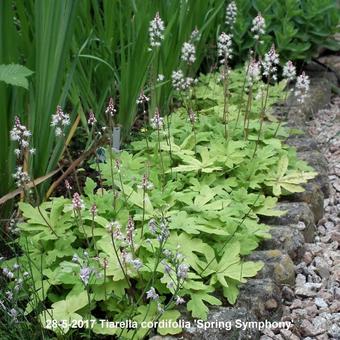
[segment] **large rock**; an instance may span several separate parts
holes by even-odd
[[[270,225],[277,225],[288,226],[299,229],[305,238],[305,242],[312,242],[314,238],[315,226],[315,219],[313,213],[309,207],[307,203],[301,202],[281,202],[277,204],[276,209],[287,212],[284,215],[280,216],[263,217],[263,222]],[[301,225],[305,225],[302,229]]]
[[[250,279],[247,283],[243,284],[240,288],[240,293],[236,305],[236,307],[246,308],[260,320],[268,319],[275,320],[280,319],[282,313],[281,302],[282,297],[281,292],[278,285],[274,283],[273,279]]]
[[[321,63],[323,63],[332,69],[336,74],[339,80],[340,78],[340,56],[338,55],[326,55],[328,56],[324,56],[318,59]]]
[[[284,143],[288,145],[296,148],[296,151],[301,152],[316,150],[319,150],[317,142],[312,137],[308,136],[307,133],[295,135],[290,135]]]
[[[322,153],[316,150],[317,151],[312,151],[298,152],[298,157],[303,160],[307,162],[311,167],[313,167],[318,174],[314,179],[310,180],[311,183],[316,183],[320,188],[324,194],[325,198],[329,197],[330,191],[328,175],[329,170],[328,168],[328,164],[326,159]]]
[[[305,189],[305,191],[301,193],[296,193],[289,196],[287,198],[292,201],[299,202],[304,202],[308,204],[314,216],[314,222],[316,223],[323,217],[324,213],[324,194],[318,184],[312,181],[305,184],[303,186]]]
[[[295,275],[294,264],[291,259],[288,255],[278,250],[269,250],[265,251],[256,251],[247,257],[249,260],[256,261],[260,261],[264,262],[264,266],[257,274],[255,278],[258,279],[272,279],[276,284],[280,285],[284,284],[293,285],[295,281]]]
[[[261,242],[260,249],[265,250],[277,249],[286,252],[295,263],[299,262],[302,258],[305,251],[304,242],[305,244],[304,237],[300,231],[296,228],[288,226],[271,226],[270,233],[273,237],[271,239],[267,239]]]

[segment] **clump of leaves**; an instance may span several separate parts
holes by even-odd
[[[263,38],[265,44],[258,46],[262,53],[268,50],[273,41],[280,55],[283,60],[310,60],[318,55],[321,46],[335,51],[339,50],[339,43],[336,42],[333,37],[338,30],[339,18],[339,9],[335,0],[304,0],[300,1],[288,0],[273,1],[261,0],[254,1],[242,0],[236,0],[238,11],[236,22],[233,31],[234,35],[233,40],[236,46],[235,51],[240,61],[247,59],[248,51],[253,45],[253,38],[251,33],[252,21],[255,16],[259,13],[265,18],[266,26],[266,33]]]
[[[143,338],[150,330],[142,327],[118,329],[102,324],[98,320],[132,320],[140,326],[143,321],[176,320],[180,317],[177,304],[184,303],[193,317],[206,319],[210,305],[221,305],[224,296],[230,304],[234,304],[237,298],[239,285],[255,275],[264,265],[259,262],[245,261],[243,257],[255,250],[261,240],[269,237],[269,227],[260,222],[260,215],[269,216],[282,214],[274,209],[279,195],[301,191],[300,185],[316,175],[306,164],[298,160],[294,151],[281,142],[288,133],[284,128],[268,122],[264,123],[261,132],[257,115],[256,88],[254,86],[254,104],[249,115],[248,139],[244,139],[243,124],[238,108],[243,99],[239,87],[230,86],[231,95],[228,126],[229,134],[226,139],[223,115],[223,87],[218,81],[218,75],[203,76],[195,91],[197,119],[194,132],[185,109],[181,107],[169,117],[168,121],[154,131],[146,131],[143,138],[132,142],[129,150],[106,155],[107,162],[98,165],[105,188],[99,188],[93,180],[87,179],[83,197],[74,196],[72,200],[64,198],[54,198],[37,208],[25,203],[19,204],[25,221],[19,225],[21,232],[18,242],[24,254],[6,262],[1,267],[11,268],[17,260],[21,267],[15,274],[17,278],[29,283],[29,289],[20,295],[25,315],[35,313],[43,325],[58,334],[66,334],[72,327],[66,320],[75,320],[75,328],[81,325],[97,334],[115,335],[122,339]],[[272,86],[268,99],[269,104],[278,100],[284,84]],[[244,77],[244,71],[236,70],[230,74],[230,78],[238,85]],[[176,334],[182,329],[158,328],[159,334]],[[14,282],[9,280],[8,286],[13,288]],[[26,270],[30,277],[23,277]]]

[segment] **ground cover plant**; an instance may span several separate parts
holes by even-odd
[[[224,296],[231,305],[236,302],[239,285],[263,267],[261,263],[242,260],[243,256],[251,253],[263,238],[269,237],[268,227],[259,222],[259,216],[281,214],[273,209],[279,195],[303,190],[299,185],[315,175],[306,164],[298,160],[293,149],[282,145],[281,137],[287,136],[287,131],[274,123],[264,123],[262,127],[256,114],[259,103],[253,104],[247,124],[247,138],[244,137],[244,115],[237,119],[241,88],[231,86],[232,95],[229,104],[229,135],[225,137],[224,110],[224,86],[218,82],[219,73],[201,77],[200,83],[194,88],[195,98],[186,98],[196,102],[195,119],[182,107],[172,114],[167,122],[156,113],[151,123],[156,130],[142,132],[143,137],[132,142],[129,150],[116,153],[106,149],[106,163],[99,163],[101,186],[88,177],[82,197],[75,190],[69,187],[69,198],[60,197],[52,199],[35,208],[30,203],[19,203],[24,220],[15,226],[21,231],[17,241],[24,253],[2,264],[3,273],[9,278],[7,300],[16,303],[16,320],[35,314],[44,327],[52,329],[57,334],[69,333],[72,320],[77,320],[76,327],[88,326],[96,334],[115,334],[120,338],[142,338],[150,331],[146,327],[120,331],[92,321],[101,319],[145,321],[176,320],[181,316],[177,306],[184,304],[193,317],[206,319],[209,305],[221,305]],[[282,84],[271,87],[267,101],[272,104],[282,93]],[[245,75],[242,70],[229,73],[230,83],[242,83]],[[181,328],[159,328],[161,334],[181,332]],[[94,158],[93,168],[97,169],[97,165]],[[262,88],[254,85],[254,91]],[[24,294],[22,284],[27,288]]]
[[[277,84],[279,57],[274,45],[265,53],[257,49],[265,34],[265,19],[258,13],[252,28],[255,49],[249,53],[246,65],[232,71],[230,66],[233,56],[233,35],[218,31],[216,54],[218,71],[195,78],[192,67],[196,60],[201,33],[197,29],[189,33],[180,48],[180,61],[172,71],[168,83],[174,93],[175,110],[169,115],[164,115],[159,102],[159,88],[163,85],[158,68],[150,71],[133,104],[147,116],[148,123],[142,120],[137,135],[120,151],[114,148],[114,131],[121,119],[117,113],[120,100],[115,91],[107,102],[102,122],[91,109],[86,118],[88,138],[84,155],[92,155],[88,162],[97,176],[94,180],[88,177],[82,189],[76,170],[72,174],[74,185],[65,179],[65,194],[42,202],[34,178],[31,174],[35,138],[19,117],[15,117],[10,133],[17,167],[13,177],[21,193],[18,216],[13,219],[7,234],[13,237],[12,241],[5,240],[14,256],[1,259],[3,289],[0,298],[1,321],[10,337],[25,337],[32,333],[43,338],[101,337],[113,335],[120,339],[142,339],[152,330],[141,325],[146,322],[178,320],[184,310],[195,318],[206,319],[210,305],[235,304],[240,285],[264,266],[259,262],[247,261],[245,257],[256,249],[262,239],[270,237],[268,227],[260,222],[260,217],[282,214],[274,209],[279,197],[304,190],[300,185],[317,175],[306,163],[298,160],[294,149],[284,145],[283,141],[291,132],[270,115],[271,104],[285,99],[284,88],[288,82],[296,81],[292,93],[302,105],[308,93],[309,78],[303,73],[297,77],[294,65],[289,61],[283,67],[283,81]],[[58,146],[68,155],[68,139],[71,117],[63,107],[58,105],[49,123],[50,131]],[[165,25],[160,13],[156,12],[148,26],[148,47],[152,55],[156,57],[167,38]],[[161,334],[177,334],[182,328],[168,324],[155,330]],[[127,326],[113,328],[101,320],[132,322]],[[228,16],[229,28],[235,24],[236,12]]]

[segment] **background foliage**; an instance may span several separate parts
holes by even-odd
[[[22,64],[35,73],[29,78],[29,91],[0,81],[0,132],[2,140],[0,144],[0,197],[15,187],[11,176],[15,168],[15,159],[8,135],[17,113],[33,135],[32,145],[38,150],[30,163],[31,173],[34,178],[44,175],[55,168],[62,152],[62,142],[57,143],[50,128],[50,119],[58,103],[79,117],[87,132],[86,115],[91,108],[101,119],[109,96],[114,96],[119,112],[117,123],[121,124],[126,138],[138,112],[136,100],[142,88],[148,93],[150,72],[153,68],[166,77],[158,90],[157,103],[163,114],[168,113],[172,95],[170,75],[180,65],[180,52],[183,42],[188,40],[193,29],[198,28],[202,36],[196,47],[197,60],[188,72],[192,75],[210,70],[216,62],[216,38],[219,31],[228,30],[224,23],[226,2],[222,0],[171,0],[167,1],[103,0],[82,0],[80,7],[77,0],[45,0],[9,1],[0,2],[0,64]],[[260,0],[236,0],[239,11],[234,32],[234,64],[247,59],[248,50],[254,46],[250,33],[252,18],[259,12],[266,18],[267,32],[264,44],[260,46],[262,52],[267,51],[273,40],[283,60],[310,60],[322,46],[333,49],[337,47],[330,39],[339,21],[339,10],[335,0],[282,0],[278,1]],[[149,52],[148,24],[158,10],[166,25],[165,39],[156,57]],[[47,190],[47,182],[39,186],[41,195]],[[9,207],[1,206],[2,215]]]

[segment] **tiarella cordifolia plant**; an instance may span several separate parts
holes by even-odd
[[[165,29],[163,20],[160,17],[159,13],[157,12],[154,18],[150,23],[149,30],[150,44],[151,48],[158,47],[162,46],[161,45],[162,40],[164,40],[164,29]]]
[[[65,182],[70,199],[59,197],[43,203],[36,208],[26,203],[19,203],[25,221],[20,224],[19,244],[24,252],[7,261],[2,266],[9,288],[5,293],[8,302],[14,299],[16,290],[20,290],[24,275],[21,270],[29,270],[29,282],[25,296],[20,297],[20,303],[25,309],[24,313],[14,307],[6,313],[18,321],[20,314],[37,314],[41,325],[54,331],[58,337],[64,337],[71,328],[61,320],[82,320],[90,339],[91,333],[111,335],[124,339],[142,339],[149,331],[138,327],[115,329],[94,323],[100,314],[111,320],[156,321],[160,319],[175,320],[181,317],[177,306],[182,304],[195,317],[206,319],[208,310],[206,304],[217,305],[223,303],[213,294],[219,289],[230,304],[235,303],[239,284],[254,276],[263,265],[258,262],[244,261],[243,256],[251,253],[263,238],[269,237],[268,227],[259,222],[259,215],[277,215],[281,213],[273,210],[278,196],[304,190],[300,185],[316,175],[304,163],[298,161],[293,150],[283,145],[279,137],[287,136],[286,132],[265,121],[266,109],[280,96],[283,85],[272,85],[271,80],[276,80],[278,57],[274,47],[266,54],[261,65],[254,55],[246,69],[232,72],[228,62],[232,55],[231,36],[223,32],[218,38],[217,53],[221,63],[223,86],[219,85],[217,75],[202,76],[202,83],[194,88],[190,70],[196,60],[198,34],[195,30],[182,48],[180,69],[172,74],[173,85],[182,97],[184,106],[172,114],[171,121],[163,118],[157,105],[150,123],[153,130],[144,140],[133,140],[129,151],[116,152],[112,150],[112,131],[116,118],[115,104],[112,97],[105,112],[110,126],[110,144],[104,157],[106,162],[100,163],[96,154],[93,166],[99,173],[99,184],[88,177],[82,195],[80,189],[71,196],[71,185]],[[164,38],[164,24],[158,13],[148,28],[153,61],[158,60],[160,46]],[[71,122],[59,106],[51,121],[58,136],[65,136],[64,129]],[[240,86],[231,87],[229,92],[229,81],[246,85],[248,97],[243,128],[239,121],[243,92],[239,92]],[[308,79],[303,73],[297,81],[295,94],[303,101],[308,89]],[[163,81],[156,66],[152,73],[149,89],[157,104],[156,84]],[[255,20],[253,32],[257,41],[264,25]],[[259,101],[253,95],[253,89],[265,88]],[[90,110],[88,124],[95,129],[96,118]],[[142,92],[136,103],[144,106],[148,101]],[[266,85],[260,83],[261,66],[268,81]],[[169,329],[172,334],[182,329]],[[161,334],[168,330],[158,329]]]
[[[57,106],[57,107],[56,111],[54,115],[52,115],[51,125],[54,129],[55,127],[55,135],[58,137],[64,135],[64,130],[69,124],[70,126],[70,118],[68,114],[64,113],[61,107],[62,106]]]
[[[196,51],[195,47],[192,43],[188,42],[185,42],[183,45],[181,52],[182,52],[181,59],[185,62],[189,64],[189,65],[194,63],[196,59]]]
[[[32,134],[31,131],[29,131],[25,125],[21,124],[20,120],[18,116],[16,116],[14,125],[11,131],[10,132],[10,139],[18,143],[18,148],[15,148],[14,153],[15,153],[17,157],[23,156],[25,152],[29,152],[30,154],[34,154],[36,150],[34,148],[30,148],[29,140]]]
[[[150,134],[148,142],[144,139],[132,141],[130,152],[113,153],[110,146],[107,150],[106,163],[99,163],[103,189],[88,177],[82,195],[76,192],[69,198],[54,198],[39,207],[41,212],[26,203],[19,203],[25,222],[18,225],[20,232],[17,236],[25,253],[1,264],[9,284],[16,278],[23,278],[23,271],[30,272],[25,285],[29,291],[19,300],[27,315],[37,314],[42,325],[47,328],[53,320],[82,319],[87,331],[99,334],[109,334],[128,339],[143,339],[149,330],[140,328],[111,330],[108,326],[95,323],[92,328],[85,325],[99,313],[109,320],[155,321],[160,319],[175,320],[181,316],[177,309],[180,304],[195,317],[206,319],[209,305],[220,305],[221,301],[213,295],[216,290],[221,290],[230,303],[235,303],[239,283],[256,274],[263,264],[243,260],[242,256],[251,253],[262,239],[268,237],[268,227],[258,222],[260,215],[275,215],[276,196],[302,190],[299,184],[316,175],[302,162],[298,161],[292,149],[283,145],[278,137],[287,135],[283,128],[279,128],[275,139],[276,125],[263,121],[261,128],[257,115],[263,108],[261,102],[254,99],[249,115],[248,139],[244,141],[242,125],[236,120],[240,99],[240,87],[230,87],[229,123],[232,134],[225,140],[225,125],[220,119],[224,109],[225,94],[223,86],[218,83],[218,75],[201,76],[201,82],[194,90],[199,109],[188,114],[187,108],[181,108],[172,114],[170,128],[157,110],[153,119],[154,130]],[[284,85],[271,85],[267,100],[269,105],[277,101]],[[241,85],[246,74],[244,69],[229,73],[230,81]],[[62,337],[69,333],[70,328],[62,325],[51,329]],[[163,129],[169,131],[170,139],[159,139]],[[41,294],[35,294],[34,283],[42,287]],[[261,85],[259,80],[251,84],[256,89]],[[8,296],[15,295],[14,287],[8,290]],[[159,175],[160,158],[162,158],[162,176]],[[249,74],[257,75],[255,66]],[[16,317],[20,322],[22,313],[18,312]],[[168,140],[172,140],[170,156]],[[253,156],[255,144],[259,151]],[[98,170],[98,164],[94,161],[93,168]],[[171,329],[172,334],[182,329]],[[168,332],[159,328],[161,334]],[[21,267],[14,270],[14,264]]]
[[[279,56],[275,49],[275,45],[272,45],[271,49],[265,54],[264,59],[262,63],[263,71],[263,75],[269,79],[269,80],[273,80],[276,81],[277,79],[277,67],[279,63]]]
[[[282,75],[288,82],[294,80],[296,77],[296,69],[292,62],[289,60],[284,66]]]
[[[223,81],[224,93],[224,99],[223,120],[225,128],[225,137],[227,138],[228,133],[227,129],[228,123],[228,112],[229,110],[228,105],[229,89],[228,91],[229,79],[229,66],[228,62],[232,57],[232,43],[231,36],[227,35],[226,33],[222,32],[218,38],[217,49],[217,53],[219,58],[222,65],[221,70],[221,80]]]
[[[254,35],[254,39],[259,42],[262,43],[261,36],[263,36],[265,33],[266,24],[265,26],[265,20],[261,14],[260,13],[253,19],[251,31]]]
[[[172,71],[172,82],[173,88],[177,91],[187,91],[192,85],[194,81],[193,78],[189,77],[185,77],[182,70]]]
[[[217,46],[217,51],[218,55],[221,59],[221,63],[223,63],[232,57],[232,41],[231,37],[227,34],[223,32],[219,35]]]
[[[255,59],[251,59],[249,65],[246,66],[247,70],[247,74],[246,75],[247,79],[247,83],[248,87],[252,87],[254,84],[255,83],[259,81],[261,76],[261,66],[260,62],[256,61]]]
[[[97,122],[97,120],[93,111],[91,111],[93,110],[89,111],[88,118],[87,122],[89,126],[93,127]]]
[[[232,32],[236,21],[237,13],[237,6],[235,2],[236,1],[233,1],[229,3],[226,9],[226,13],[225,22],[228,27],[228,28],[232,35]]]

